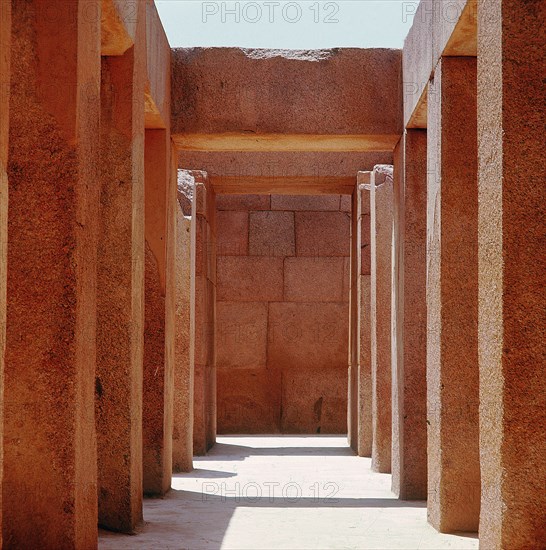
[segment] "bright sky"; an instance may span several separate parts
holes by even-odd
[[[156,4],[169,40],[171,47],[228,46],[255,48],[312,49],[338,47],[376,47],[401,48],[411,25],[419,0],[348,0],[326,1],[226,1],[156,0]]]

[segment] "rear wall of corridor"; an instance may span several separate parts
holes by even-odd
[[[217,333],[218,433],[346,433],[349,295],[350,196],[218,195],[217,218]]]

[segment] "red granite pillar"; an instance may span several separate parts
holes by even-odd
[[[174,378],[173,421],[173,472],[187,472],[192,470],[193,448],[193,400],[194,392],[193,373],[191,369],[190,352],[190,336],[191,268],[190,264],[191,254],[190,248],[191,240],[190,232],[191,228],[191,220],[184,216],[181,206],[177,206],[176,264],[176,328]]]
[[[96,278],[99,207],[99,154],[98,141],[100,110],[100,3],[96,0],[74,0],[58,3],[37,0],[11,3],[11,75],[8,166],[7,309],[4,394],[3,548],[95,548],[97,543],[97,464],[94,411],[96,340]]]
[[[445,57],[441,60],[429,85],[427,146],[428,162],[427,194],[427,354],[428,486],[428,517],[433,526],[443,532],[477,530],[480,505],[480,478],[478,437],[478,353],[477,348],[478,280],[477,245],[478,233],[476,97],[476,58]]]
[[[372,470],[389,474],[391,470],[391,303],[393,189],[392,166],[375,166],[372,176],[370,199],[371,225],[371,344],[373,441],[372,446]]]
[[[546,528],[544,520],[546,505],[546,427],[544,357],[544,239],[546,162],[544,156],[544,25],[546,6],[543,2],[480,0],[478,4],[478,48],[479,238],[479,324],[481,501],[480,546],[489,549],[514,548],[538,549],[546,547]]]
[[[11,2],[1,2],[0,7],[0,42],[3,46],[0,56],[0,120],[5,121],[0,127],[0,548],[2,544],[2,492],[3,448],[3,387],[6,317],[7,244],[7,208],[8,186],[7,173],[9,129],[9,100],[10,78],[11,40]]]
[[[143,302],[144,208],[144,106],[137,100],[144,95],[146,72],[145,7],[139,4],[136,16],[135,42],[123,55],[102,57],[101,115],[101,220],[98,257],[97,352],[95,409],[98,451],[99,525],[109,529],[131,533],[142,519],[142,419]]]
[[[173,393],[175,335],[175,280],[176,196],[177,190],[171,165],[171,146],[170,133],[165,129],[147,129],[145,143],[145,233],[146,237],[145,258],[145,310],[144,355],[143,426],[143,451],[144,493],[160,495],[168,491],[171,483],[172,467]]]
[[[371,172],[367,171],[357,173],[357,181],[359,189],[360,207],[360,217],[359,221],[360,233],[360,312],[359,327],[360,331],[359,346],[358,392],[358,456],[372,457],[372,385],[371,362],[371,337],[370,268],[371,264],[370,245],[370,194]]]
[[[358,453],[359,445],[359,434],[360,414],[359,391],[360,349],[360,319],[361,297],[361,230],[360,226],[361,212],[361,195],[358,183],[357,182],[351,198],[350,265],[350,279],[349,310],[350,318],[348,356],[349,367],[348,376],[348,438],[349,444],[354,451]]]
[[[194,455],[204,455],[215,442],[216,434],[216,362],[215,329],[216,307],[216,277],[215,226],[216,208],[215,193],[208,184],[205,173],[197,173],[192,208],[192,234],[191,329],[191,349],[190,354],[194,375],[194,420],[193,443]]]
[[[392,491],[401,498],[407,500],[423,500],[427,498],[427,434],[426,411],[426,230],[427,131],[408,129],[395,149],[394,170],[394,213],[392,329],[392,427]]]

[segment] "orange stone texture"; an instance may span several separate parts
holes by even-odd
[[[8,155],[7,159],[8,195],[7,239],[2,238],[2,246],[7,245],[7,310],[4,375],[4,403],[2,528],[3,548],[91,548],[97,545],[97,460],[94,414],[96,339],[96,273],[99,212],[100,150],[98,145],[100,110],[100,2],[72,1],[56,5],[46,2],[11,2],[11,51]],[[2,117],[2,165],[5,159],[4,121]],[[2,57],[9,41],[2,42]],[[6,18],[2,1],[3,26]],[[2,210],[6,203],[3,192]]]
[[[478,224],[476,97],[476,59],[469,57],[444,57],[437,67],[428,91],[428,119],[427,142],[428,165],[427,184],[427,351],[428,491],[428,520],[440,531],[475,531],[478,527],[480,504],[480,480],[478,414],[479,407],[478,330]]]
[[[426,329],[426,257],[427,137],[426,130],[408,129],[395,150],[394,166],[393,215],[393,262],[392,319],[392,490],[400,498],[407,500],[427,499],[427,460]]]
[[[183,214],[182,207],[178,204],[176,218],[176,318],[175,341],[174,386],[173,411],[173,472],[187,472],[192,470],[193,446],[193,399],[194,391],[193,372],[191,368],[190,353],[191,269],[191,219]]]
[[[9,128],[9,100],[10,90],[9,81],[10,77],[11,41],[11,3],[0,4],[0,43],[3,47],[0,56],[0,120],[4,121],[0,126],[0,511],[2,510],[3,449],[4,410],[3,397],[3,386],[6,326],[6,289],[7,267],[7,214],[8,180],[7,175]],[[2,513],[0,512],[0,548],[2,545]]]
[[[480,1],[478,5],[478,96],[479,282],[480,441],[481,483],[480,543],[483,548],[541,548],[546,544],[546,526],[544,521],[546,474],[546,423],[545,410],[546,381],[543,361],[539,358],[544,356],[544,241],[545,195],[544,128],[546,110],[543,99],[545,4],[541,3]]]
[[[347,335],[350,223],[350,212],[341,211],[341,195],[303,196],[275,195],[218,195],[217,319],[218,431],[224,433],[345,433],[347,424]]]
[[[140,5],[136,15],[135,42],[120,55],[102,57],[101,75],[101,199],[97,278],[97,361],[95,377],[95,411],[98,453],[99,524],[103,527],[129,533],[142,521],[142,401],[144,298],[143,274],[144,270],[144,112],[135,99],[144,95],[146,67],[145,33],[146,23],[144,5]]]
[[[372,414],[372,470],[383,473],[391,473],[391,434],[392,430],[391,413],[391,286],[393,231],[393,183],[392,166],[376,166],[373,171],[370,184],[370,221],[371,277],[370,281],[371,337]]]
[[[215,444],[217,417],[216,360],[217,349],[216,340],[216,289],[217,285],[216,256],[216,194],[208,182],[206,173],[196,173],[192,209],[191,232],[191,288],[190,357],[194,386],[193,455],[204,455]]]
[[[175,310],[176,283],[174,268],[175,256],[177,191],[173,181],[175,172],[171,165],[171,144],[168,131],[161,129],[147,129],[145,139],[145,236],[145,316],[144,339],[143,444],[143,481],[145,494],[164,494],[170,487],[172,468],[173,389],[175,350]]]
[[[358,380],[358,415],[357,419],[358,431],[357,453],[361,456],[371,457],[372,453],[373,427],[372,416],[372,381],[371,358],[371,252],[370,225],[371,221],[370,214],[370,192],[371,172],[358,172],[357,181],[359,185],[360,201],[360,298],[359,325],[359,357]]]

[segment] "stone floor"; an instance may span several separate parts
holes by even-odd
[[[370,472],[370,459],[356,457],[347,445],[345,437],[321,436],[233,436],[220,438],[208,456],[195,459],[193,473],[173,476],[173,489],[166,498],[146,500],[144,510],[146,524],[136,536],[130,536],[101,532],[99,543],[101,549],[310,549],[426,549],[437,550],[447,548],[459,550],[479,548],[476,534],[446,535],[437,533],[426,521],[426,506],[424,502],[398,501],[390,491],[390,475]]]

